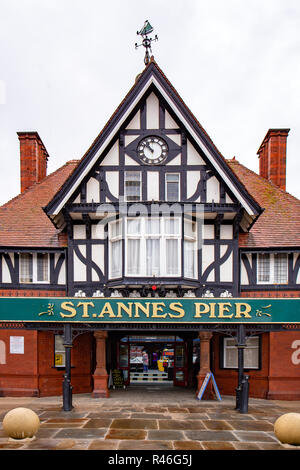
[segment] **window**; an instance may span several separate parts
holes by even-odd
[[[126,219],[125,250],[126,248],[126,276],[143,276],[148,277],[179,276],[181,271],[181,232],[180,228],[181,226],[179,218],[158,218],[154,217],[150,218],[142,217],[132,219]]]
[[[288,281],[288,258],[286,253],[281,253],[273,254],[266,253],[262,254],[258,254],[257,274],[257,279],[258,283],[263,284],[286,284]]]
[[[259,369],[259,336],[256,337],[251,337],[247,339],[246,346],[244,350],[244,369]],[[231,338],[224,338],[223,349],[223,368],[231,368],[238,369],[238,349],[236,346],[236,340]]]
[[[110,278],[117,278],[122,276],[122,222],[120,219],[109,224],[109,247],[110,269]]]
[[[44,282],[49,280],[49,279],[48,270],[49,272],[48,263],[48,254],[37,254],[37,282]]]
[[[195,279],[197,278],[197,222],[190,220],[185,220],[184,223],[184,277]]]
[[[125,200],[130,202],[139,201],[141,200],[141,172],[130,172],[126,171],[125,174],[124,186],[125,194]]]
[[[166,200],[169,201],[179,201],[180,197],[179,188],[179,174],[173,173],[166,173],[165,177],[166,179],[165,184],[166,182]]]
[[[31,254],[20,254],[20,268],[19,266],[20,272],[19,277],[20,283],[32,283],[33,281],[33,255]]]
[[[49,282],[49,255],[42,253],[33,253],[35,254],[27,253],[21,253],[19,259],[19,283],[42,283]]]
[[[63,344],[64,336],[62,335],[55,335],[54,337],[54,341],[55,363],[55,367],[65,367],[65,348]]]

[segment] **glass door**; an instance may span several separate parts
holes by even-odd
[[[129,385],[130,381],[130,370],[129,349],[129,343],[125,343],[119,342],[118,345],[119,345],[118,350],[118,369],[122,370],[125,385]]]
[[[186,353],[186,345],[184,341],[183,343],[177,344],[175,342],[174,355],[174,385],[177,386],[187,386],[187,368],[186,366],[187,362]]]

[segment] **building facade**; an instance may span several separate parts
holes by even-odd
[[[20,149],[21,193],[0,208],[0,293],[2,297],[55,297],[71,299],[67,311],[76,303],[86,316],[94,298],[116,298],[131,299],[145,315],[145,306],[139,299],[224,298],[259,298],[300,297],[300,201],[286,192],[286,145],[289,129],[269,129],[258,150],[259,174],[254,173],[234,159],[226,160],[152,58],[133,86],[81,160],[72,160],[50,175],[46,174],[48,154],[38,132],[19,132]],[[148,322],[114,323],[104,322],[113,314],[107,310],[102,315],[101,322],[73,332],[71,363],[73,392],[109,396],[110,371],[121,370],[126,384],[160,383],[197,389],[208,370],[213,372],[221,394],[234,394],[237,383],[238,358],[235,335],[229,330],[199,325]],[[2,323],[0,331],[0,396],[43,396],[60,394],[65,366],[66,349],[61,325],[31,325]],[[300,332],[292,328],[277,332],[253,326],[248,332],[243,365],[250,377],[250,397],[300,400]],[[148,356],[148,371],[141,370],[144,351]],[[174,299],[174,316],[180,311]]]

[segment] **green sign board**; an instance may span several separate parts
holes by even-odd
[[[137,323],[240,323],[300,323],[300,299],[295,298],[200,298],[83,298],[35,297],[31,298],[17,297],[15,298],[0,298],[0,322],[39,322],[116,323],[128,322]]]

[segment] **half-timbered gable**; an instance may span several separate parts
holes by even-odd
[[[236,295],[238,291],[238,234],[240,229],[246,229],[258,216],[260,208],[232,172],[205,132],[186,107],[155,63],[153,61],[136,81],[135,85],[106,127],[83,158],[74,172],[46,209],[47,214],[60,227],[67,225],[69,238],[68,249],[68,291],[73,294],[81,290],[90,295],[116,288],[123,289],[128,296],[134,289],[146,296],[152,283],[157,284],[162,296],[172,291],[180,295],[188,292],[199,295],[211,288],[216,296],[226,291]]]

